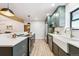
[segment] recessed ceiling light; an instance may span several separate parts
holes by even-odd
[[[56,5],[54,3],[50,5],[53,7]]]

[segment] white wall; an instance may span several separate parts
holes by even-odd
[[[46,22],[42,21],[37,20],[39,21],[35,20],[37,21],[32,21],[31,24],[31,32],[34,32],[36,36],[36,39],[44,39],[45,37],[45,23]]]
[[[0,8],[7,8],[8,4],[9,3],[0,3]]]
[[[13,29],[12,32],[23,32],[24,30],[24,24],[20,22],[16,21],[13,20],[4,16],[0,15],[0,30],[3,34],[6,30],[6,26],[8,25],[12,25]]]
[[[79,8],[79,3],[71,3],[73,4],[68,4],[66,7],[66,20],[65,27],[70,27],[70,12],[76,9],[77,8]],[[73,29],[72,34],[74,37],[78,37],[79,39],[79,30],[74,30]]]
[[[66,6],[66,17],[65,15],[66,21],[65,26],[68,27],[70,26],[70,12],[79,7],[79,3],[72,3],[67,5]]]

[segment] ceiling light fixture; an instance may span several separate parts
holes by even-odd
[[[50,5],[53,7],[56,5],[54,3]]]
[[[9,8],[9,4],[8,3],[8,8],[2,8],[0,11],[3,15],[10,16],[14,16],[13,10],[12,12]]]

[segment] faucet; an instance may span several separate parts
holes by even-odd
[[[70,33],[70,37],[74,37],[74,35],[72,35],[72,28],[67,27],[64,32],[66,33],[68,30],[70,32],[69,35]]]
[[[66,27],[64,32],[66,33],[69,28],[70,27]]]

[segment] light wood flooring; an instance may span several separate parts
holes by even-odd
[[[42,39],[39,39],[35,41],[34,47],[30,55],[31,56],[54,56],[52,52],[50,50],[47,43]]]

